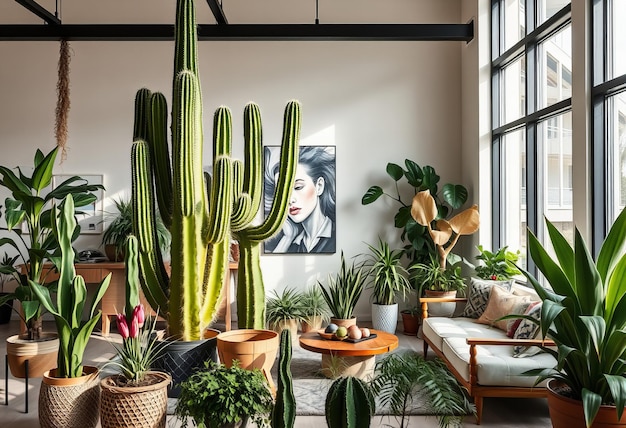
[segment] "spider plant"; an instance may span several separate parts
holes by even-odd
[[[303,315],[304,321],[311,322],[314,318],[319,317],[322,323],[329,321],[329,310],[320,287],[313,286],[309,288],[302,293]]]
[[[392,414],[398,416],[400,420],[400,428],[408,427],[408,412],[413,402],[419,401],[425,403],[430,413],[434,414],[438,419],[439,427],[460,426],[464,415],[474,413],[475,409],[474,405],[468,401],[461,386],[440,359],[426,360],[421,355],[411,351],[390,354],[376,364],[376,376],[371,383],[372,390],[379,400],[381,405],[389,408]]]
[[[328,278],[328,288],[324,288],[322,284],[318,282],[321,291],[333,317],[339,319],[348,319],[353,318],[353,311],[361,295],[364,288],[366,276],[364,274],[362,264],[358,265],[354,261],[351,266],[347,266],[343,252],[341,254],[341,264],[340,271],[333,277],[331,274]]]
[[[403,250],[391,250],[388,243],[379,238],[378,248],[368,244],[367,245],[370,251],[365,257],[364,267],[367,269],[367,275],[371,280],[372,296],[376,304],[383,305],[392,305],[396,303],[396,295],[400,295],[403,301],[406,297],[407,292],[411,290],[411,285],[408,278],[409,274],[402,264],[401,259],[403,255]]]
[[[304,307],[301,294],[293,288],[285,288],[280,294],[275,290],[273,290],[273,297],[268,298],[266,304],[266,319],[269,324],[273,325],[285,320],[293,319],[300,322],[304,317]]]

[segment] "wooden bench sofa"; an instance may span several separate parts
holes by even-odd
[[[467,389],[468,393],[474,400],[476,408],[476,423],[481,424],[484,397],[511,397],[515,398],[546,397],[545,381],[534,387],[536,378],[521,373],[534,368],[547,368],[556,366],[556,360],[548,353],[543,352],[524,358],[513,358],[513,347],[517,345],[521,346],[554,345],[553,341],[536,339],[509,339],[505,332],[489,325],[478,324],[475,319],[463,317],[429,317],[427,304],[438,302],[465,302],[466,298],[421,298],[421,303],[423,322],[424,356],[429,346],[438,357],[442,359],[459,382]]]

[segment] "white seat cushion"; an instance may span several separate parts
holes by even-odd
[[[454,318],[435,317],[425,319],[423,325],[423,335],[444,354],[446,358],[465,380],[469,382],[469,346],[466,342],[466,338],[495,338],[508,339],[505,332],[496,328],[476,323],[474,319],[460,317]],[[542,353],[529,358],[513,358],[513,346],[494,346],[477,346],[477,355],[478,365],[477,370],[478,384],[488,386],[503,386],[530,387],[534,385],[535,377],[520,375],[525,371],[536,368],[550,368],[556,366],[556,361],[550,354]],[[539,385],[544,386],[545,382]]]

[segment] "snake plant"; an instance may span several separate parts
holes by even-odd
[[[546,219],[547,229],[556,259],[551,256],[532,232],[528,231],[528,245],[531,257],[552,288],[552,291],[545,288],[528,272],[521,269],[543,302],[540,321],[532,321],[540,324],[542,335],[550,338],[557,344],[557,350],[545,349],[557,358],[557,365],[552,369],[536,370],[527,373],[540,376],[539,381],[548,378],[560,380],[570,388],[572,397],[582,401],[586,426],[591,426],[601,405],[612,405],[616,407],[617,419],[621,418],[626,402],[626,211],[624,209],[615,221],[602,245],[595,262],[578,229],[576,228],[573,247],[551,222]]]

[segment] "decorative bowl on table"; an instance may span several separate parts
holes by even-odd
[[[326,333],[323,328],[319,330],[317,330],[318,335],[321,337],[326,340],[337,340],[339,341],[347,339],[347,336],[340,338],[336,337],[335,333]]]

